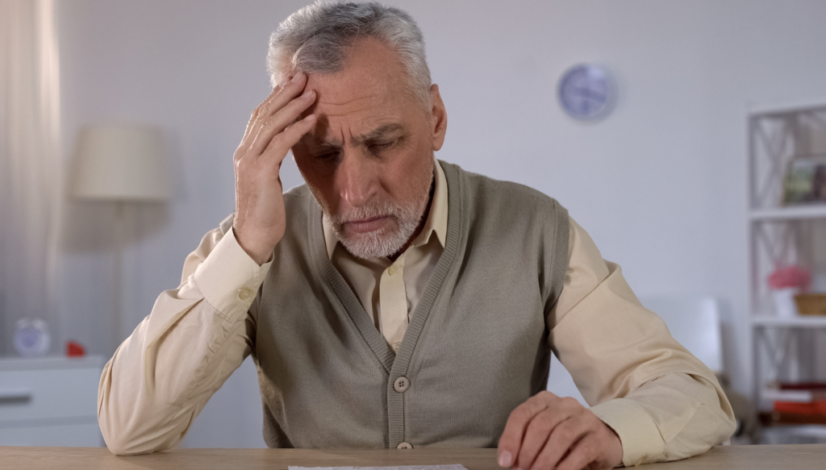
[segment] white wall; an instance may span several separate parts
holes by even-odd
[[[725,363],[737,389],[748,390],[746,135],[745,113],[749,105],[826,100],[826,63],[822,52],[826,39],[826,2],[814,0],[773,0],[471,1],[413,0],[395,2],[415,16],[425,33],[433,79],[439,84],[449,113],[448,137],[439,157],[473,171],[529,185],[557,198],[592,235],[606,258],[620,263],[629,282],[639,294],[709,293],[720,298],[724,304]],[[269,93],[264,63],[268,35],[282,19],[305,2],[292,1],[118,0],[62,0],[59,4],[64,129],[68,159],[77,127],[88,122],[111,119],[148,121],[163,126],[169,137],[178,188],[169,208],[145,208],[134,211],[141,224],[127,253],[128,313],[132,327],[149,311],[159,291],[177,286],[183,258],[233,207],[232,155],[252,108]],[[116,344],[107,337],[111,295],[111,208],[85,203],[71,203],[67,228],[63,302],[68,336],[86,343],[93,353],[111,354]],[[609,65],[619,80],[620,98],[615,113],[602,123],[585,125],[564,117],[555,100],[555,84],[565,68],[587,60]],[[294,165],[288,165],[283,177],[286,188],[302,183]]]

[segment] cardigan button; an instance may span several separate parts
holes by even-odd
[[[409,387],[410,383],[408,379],[405,377],[400,377],[395,380],[394,384],[394,388],[396,392],[402,393],[406,391]]]
[[[412,449],[413,447],[410,443],[406,442],[401,442],[397,447],[397,449],[401,449],[404,450],[408,449]]]

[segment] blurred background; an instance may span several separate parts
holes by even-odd
[[[826,153],[826,50],[826,3],[816,0],[608,0],[494,1],[413,0],[389,2],[410,12],[424,32],[433,81],[439,85],[449,116],[447,139],[437,157],[478,173],[531,186],[559,200],[591,235],[605,258],[620,264],[630,285],[648,307],[664,316],[669,325],[700,324],[696,339],[745,404],[740,441],[811,442],[826,438],[816,412],[793,424],[782,420],[774,401],[816,405],[824,375],[826,319],[781,310],[779,290],[823,292],[826,211],[816,203],[784,208],[784,177],[790,161],[804,155]],[[184,259],[234,208],[233,154],[251,112],[271,91],[264,63],[269,35],[285,17],[309,2],[286,0],[36,0],[0,0],[0,62],[0,354],[0,445],[96,445],[95,396],[101,366],[151,309],[159,292],[178,286]],[[150,129],[137,138],[161,159],[162,170],[145,169],[147,181],[169,180],[143,195],[98,192],[88,197],[78,187],[84,159],[91,159],[83,137],[104,127],[131,123]],[[194,447],[264,447],[255,367],[248,361],[213,398],[182,444]],[[566,70],[580,63],[599,64],[610,72],[616,86],[616,103],[611,113],[595,122],[572,119],[560,106],[557,86]],[[37,391],[60,374],[77,381],[77,415],[66,414],[65,392],[41,399]],[[768,286],[767,275],[791,266],[809,280]],[[20,358],[14,333],[30,334],[40,359]],[[550,389],[576,395],[576,389],[555,362]],[[281,171],[285,189],[304,183],[291,159]],[[763,437],[753,427],[755,408],[765,411]],[[711,311],[704,323],[689,321]],[[81,431],[93,437],[73,440]]]

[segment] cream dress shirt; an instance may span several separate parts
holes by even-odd
[[[547,319],[553,350],[571,374],[592,411],[619,435],[623,448],[623,463],[627,466],[691,456],[717,443],[712,436],[729,436],[734,429],[733,412],[713,373],[669,336],[661,334],[662,320],[641,305],[623,278],[619,265],[605,261],[587,233],[570,219],[569,264],[561,295]],[[198,248],[185,259],[181,286],[161,293],[150,315],[143,320],[105,366],[99,386],[98,405],[99,424],[109,449],[118,454],[144,453],[171,448],[181,440],[194,419],[212,395],[251,352],[254,325],[247,312],[272,263],[259,266],[239,246],[231,229],[224,237],[218,228],[207,233]],[[437,164],[435,192],[425,227],[404,254],[391,263],[387,258],[364,260],[352,256],[339,243],[326,220],[323,225],[328,254],[392,348],[396,349],[408,325],[408,313],[413,310],[443,249],[448,219],[448,189],[441,166]],[[647,345],[638,349],[618,339],[633,334]],[[610,328],[590,329],[590,325],[607,323]]]

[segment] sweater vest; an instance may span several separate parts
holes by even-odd
[[[546,387],[551,354],[546,318],[562,289],[568,262],[568,218],[566,210],[553,199],[531,188],[466,172],[455,165],[441,162],[448,185],[448,227],[444,250],[414,311],[397,354],[387,343],[343,277],[332,264],[325,248],[321,208],[305,184],[284,194],[287,219],[286,234],[274,250],[272,266],[249,312],[254,322],[252,353],[256,362],[264,412],[263,434],[269,448],[395,448],[404,442],[416,447],[495,447],[512,409]]]

